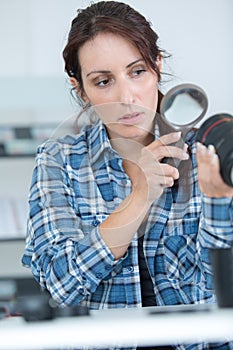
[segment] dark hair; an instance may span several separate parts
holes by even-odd
[[[145,17],[125,3],[114,1],[100,1],[89,6],[85,9],[78,10],[77,16],[73,19],[67,42],[63,52],[63,56],[65,63],[65,70],[69,76],[74,76],[79,84],[80,91],[83,92],[83,84],[81,74],[81,68],[78,56],[78,51],[82,45],[100,33],[104,32],[117,34],[123,37],[136,46],[148,66],[156,72],[160,81],[161,78],[160,73],[156,63],[157,56],[163,51],[159,49],[157,44],[158,36],[151,28],[151,23],[145,19]]]

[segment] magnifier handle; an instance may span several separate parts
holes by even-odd
[[[173,157],[164,157],[161,162],[161,163],[165,163],[177,168],[178,168],[179,165],[181,161],[180,159]],[[170,145],[173,146],[178,147],[182,149],[183,149],[184,145],[184,141],[182,137],[178,140],[178,141]]]

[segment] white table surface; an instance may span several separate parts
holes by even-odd
[[[50,321],[32,322],[28,323],[19,317],[15,317],[6,319],[0,321],[0,349],[6,350],[23,349],[21,350],[34,349],[75,349],[75,347],[89,346],[108,347],[114,346],[149,345],[156,345],[180,343],[185,343],[204,341],[213,342],[218,341],[233,340],[233,308],[225,309],[214,308],[206,311],[189,311],[171,306],[166,308],[162,307],[155,310],[162,311],[152,315],[149,313],[153,308],[133,309],[119,309],[92,311],[89,316],[60,317]]]

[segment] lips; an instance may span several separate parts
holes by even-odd
[[[127,124],[135,124],[139,122],[142,118],[142,113],[136,112],[134,113],[132,113],[124,115],[124,116],[119,119],[120,123]]]

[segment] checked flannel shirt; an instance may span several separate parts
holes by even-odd
[[[49,140],[39,147],[32,179],[29,199],[30,211],[25,251],[22,260],[24,265],[31,268],[33,274],[42,287],[46,288],[60,305],[86,305],[92,309],[141,307],[140,281],[138,259],[138,237],[136,233],[124,257],[115,261],[113,255],[100,236],[98,226],[121,202],[131,192],[131,183],[122,166],[122,159],[112,148],[105,128],[100,120],[94,126],[84,129],[77,135],[67,135],[57,140]],[[191,190],[189,198],[182,200],[186,195],[182,186],[165,189],[163,195],[154,202],[150,210],[144,236],[144,254],[153,283],[157,305],[197,304],[215,302],[208,251],[212,247],[229,247],[233,241],[233,198],[223,198],[219,199],[209,198],[201,194],[198,187],[196,161],[195,132],[191,131],[185,141],[189,144],[191,169],[185,176],[190,177]],[[176,345],[175,349],[233,349],[232,344],[213,347],[204,343],[185,345]],[[159,137],[159,129],[155,127],[155,138]]]

